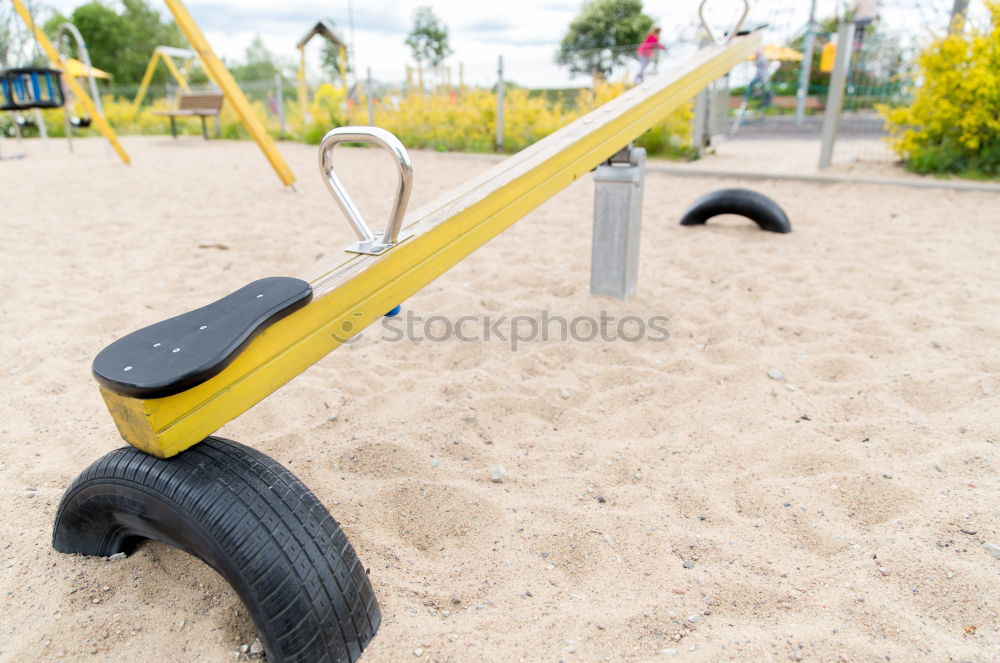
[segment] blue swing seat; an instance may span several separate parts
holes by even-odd
[[[61,108],[65,102],[62,89],[60,70],[41,67],[25,67],[4,70],[0,71],[0,92],[2,92],[2,104],[0,110],[24,110],[38,108]]]

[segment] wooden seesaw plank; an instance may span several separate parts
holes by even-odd
[[[403,224],[416,235],[379,256],[354,255],[307,278],[315,289],[312,303],[267,328],[219,375],[187,391],[165,398],[147,400],[125,397],[102,388],[103,397],[124,439],[136,447],[160,457],[170,457],[193,445],[245,411],[435,279],[493,237],[626,145],[759,48],[760,35],[755,33],[723,45],[707,47],[672,70],[651,79],[460,186],[434,202],[408,214]]]

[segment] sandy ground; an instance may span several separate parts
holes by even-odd
[[[1000,544],[1000,352],[1000,195],[865,186],[754,183],[788,211],[796,232],[785,236],[763,233],[743,219],[723,218],[693,229],[676,222],[695,197],[735,182],[651,175],[647,181],[639,291],[627,303],[588,295],[592,183],[585,177],[403,305],[414,316],[478,316],[665,316],[669,341],[529,341],[513,352],[505,341],[390,342],[374,331],[331,355],[221,431],[282,461],[307,483],[344,527],[373,578],[385,620],[363,661],[1000,661],[1000,563],[983,544]],[[63,489],[89,463],[122,443],[90,377],[90,360],[104,345],[128,331],[208,302],[262,275],[300,275],[339,256],[351,233],[320,182],[312,146],[281,146],[300,179],[297,193],[282,188],[252,143],[126,137],[136,165],[122,168],[97,140],[77,141],[77,155],[29,141],[3,147],[30,153],[23,161],[1,161],[0,351],[4,357],[0,409],[0,661],[232,661],[255,634],[235,594],[211,569],[173,548],[151,543],[120,562],[58,554],[50,547],[51,525]],[[344,149],[337,159],[361,209],[380,218],[390,206],[391,164],[378,151]],[[494,165],[485,159],[417,152],[415,205]],[[489,470],[500,463],[510,472],[506,483],[491,483]]]

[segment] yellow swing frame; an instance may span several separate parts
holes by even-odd
[[[164,0],[178,26],[194,50],[209,76],[222,91],[226,100],[235,110],[243,125],[254,139],[284,185],[291,186],[297,180],[261,121],[257,118],[249,102],[227,68],[217,56],[197,24],[181,0]],[[83,106],[102,135],[109,141],[123,163],[129,164],[131,159],[119,142],[117,135],[97,109],[93,101],[82,86],[71,75],[63,78],[77,99]],[[41,46],[53,67],[65,71],[65,63],[42,29],[32,18],[22,0],[11,0],[17,13],[33,33],[37,43]]]

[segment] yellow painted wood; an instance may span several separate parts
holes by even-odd
[[[130,163],[130,157],[121,145],[114,131],[99,111],[85,90],[73,76],[62,76],[64,80],[78,101],[84,108],[94,125],[112,146],[122,162],[126,165]],[[34,21],[30,13],[21,0],[12,0],[15,9],[27,26],[32,29],[37,42],[45,52],[53,68],[65,70],[65,66],[61,57],[57,50],[51,43],[39,24]]]
[[[177,24],[199,56],[208,74],[222,90],[227,100],[238,114],[242,123],[254,139],[285,186],[293,185],[296,178],[263,125],[254,113],[248,101],[228,70],[216,55],[197,24],[184,5],[180,0],[164,0]]]
[[[297,93],[300,110],[301,115],[304,121],[308,122],[308,90],[306,80],[306,72],[305,45],[299,46],[300,56],[300,65],[297,74]]]
[[[147,92],[155,71],[156,65],[161,55],[159,51],[155,49],[148,63],[136,95],[132,103],[132,109],[133,113],[138,112],[140,106]]]
[[[309,277],[315,296],[310,304],[267,328],[219,375],[187,391],[166,398],[145,400],[104,396],[124,438],[137,447],[165,457],[179,453],[238,416],[466,257],[475,250],[658,122],[757,48],[760,38],[757,34],[720,46],[709,47],[673,71],[655,77],[473,179],[438,200],[408,215],[403,225],[415,233],[413,238],[379,256],[354,255]]]

